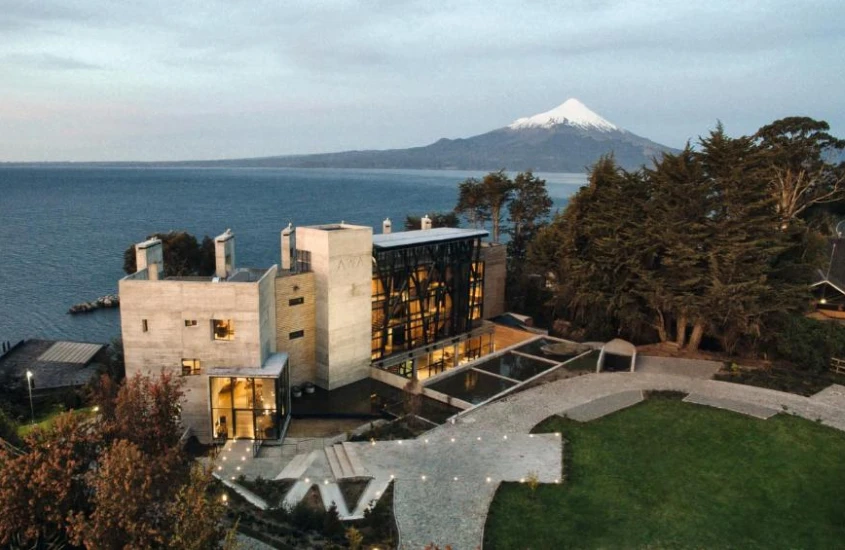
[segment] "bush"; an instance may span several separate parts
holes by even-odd
[[[831,357],[845,357],[845,327],[834,322],[825,322],[803,317],[790,316],[784,320],[772,339],[773,349],[777,356],[791,363],[798,369],[816,372],[821,372],[828,369]]]
[[[0,439],[3,439],[9,443],[16,446],[20,446],[21,441],[17,433],[18,424],[9,416],[5,412],[1,407],[0,409]]]

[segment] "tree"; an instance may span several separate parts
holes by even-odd
[[[510,238],[507,244],[507,282],[506,287],[509,303],[513,309],[527,312],[536,316],[535,305],[531,305],[531,310],[526,309],[529,294],[536,289],[536,278],[525,278],[524,273],[528,243],[532,241],[540,229],[547,223],[553,202],[546,189],[546,182],[529,171],[517,174],[514,180],[513,194],[508,205],[510,227],[508,231]]]
[[[485,221],[490,219],[490,209],[482,182],[474,178],[469,178],[459,184],[459,195],[457,204],[455,208],[455,213],[466,217],[469,223],[475,228],[479,228],[483,226]]]
[[[78,415],[64,414],[57,419],[51,431],[35,430],[26,438],[23,455],[0,446],[0,499],[4,504],[3,516],[0,520],[0,546],[14,539],[24,544],[69,543],[94,548],[172,548],[186,550],[218,548],[225,537],[219,526],[224,510],[217,496],[212,493],[210,471],[192,465],[179,446],[180,429],[178,419],[181,382],[163,372],[159,377],[134,377],[126,381],[111,406],[102,408],[102,415],[83,422]]]
[[[34,544],[57,537],[64,538],[68,525],[68,519],[75,511],[89,511],[88,490],[85,476],[95,462],[97,449],[101,441],[99,434],[81,421],[79,416],[64,414],[56,419],[50,432],[34,429],[25,439],[26,454],[18,455],[0,446],[0,500],[3,504],[3,514],[0,520],[0,545],[6,545],[14,536],[22,543]]]
[[[460,221],[457,214],[453,211],[451,212],[436,212],[429,215],[429,217],[432,221],[432,228],[447,227],[459,227]],[[406,230],[417,230],[421,229],[421,216],[407,215],[404,226]]]
[[[171,231],[166,233],[157,233],[147,236],[147,239],[157,238],[162,240],[164,269],[165,276],[188,276],[192,275],[207,276],[214,274],[215,266],[214,243],[212,238],[205,236],[201,246],[193,235],[183,231]],[[126,273],[130,274],[135,272],[137,268],[134,244],[125,249],[123,269]]]
[[[483,192],[483,200],[489,211],[490,218],[492,222],[492,239],[494,243],[498,243],[500,236],[500,229],[504,216],[503,210],[508,202],[513,192],[514,183],[505,173],[503,169],[496,172],[491,172],[484,176],[482,180],[481,185]]]
[[[753,136],[756,145],[763,155],[765,177],[783,227],[799,218],[805,217],[811,209],[845,200],[845,171],[842,166],[835,166],[826,160],[826,156],[845,149],[845,141],[829,135],[829,124],[806,117],[788,117],[764,126]]]
[[[556,306],[595,337],[605,334],[624,334],[637,341],[673,341],[679,346],[697,349],[705,335],[718,340],[725,352],[734,353],[741,342],[753,349],[781,312],[801,313],[807,301],[807,276],[810,272],[801,252],[803,242],[791,225],[786,231],[767,182],[768,158],[749,137],[729,138],[720,125],[701,141],[699,152],[688,146],[678,154],[666,154],[650,169],[632,173],[618,169],[611,156],[600,159],[591,169],[588,185],[580,190],[561,214],[531,242],[527,255],[528,265],[536,273],[553,274]]]
[[[177,448],[182,434],[180,419],[181,411],[181,401],[184,394],[182,380],[163,370],[158,377],[138,374],[126,380],[114,401],[114,418],[104,417],[103,432],[108,440],[126,440],[134,443],[144,452],[154,456],[160,454],[164,456],[170,449]]]

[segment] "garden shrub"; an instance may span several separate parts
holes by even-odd
[[[845,327],[834,322],[824,322],[800,316],[790,316],[782,321],[781,325],[773,336],[772,347],[777,356],[791,363],[798,369],[816,372],[820,372],[828,369],[831,357],[845,357]]]

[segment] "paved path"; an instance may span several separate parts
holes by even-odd
[[[593,374],[557,381],[520,392],[460,416],[454,425],[447,424],[434,429],[426,435],[430,442],[447,441],[453,437],[495,439],[505,434],[526,434],[537,424],[551,415],[563,413],[596,400],[604,400],[621,393],[631,397],[636,390],[671,390],[694,394],[718,403],[746,403],[748,411],[776,410],[794,414],[845,431],[845,404],[836,399],[815,399],[749,386],[689,377],[634,372]],[[396,516],[403,548],[420,548],[432,541],[442,546],[448,544],[457,550],[472,549],[481,547],[487,510],[495,492],[493,487],[467,492],[462,502],[440,501],[440,495],[417,483],[404,485],[400,482],[396,486]],[[473,455],[467,455],[467,462],[473,462]],[[405,500],[415,506],[405,506]]]
[[[499,483],[504,480],[518,481],[533,472],[545,483],[554,483],[561,475],[561,439],[554,434],[529,435],[530,429],[549,416],[571,412],[594,418],[634,404],[646,390],[672,390],[692,394],[691,401],[763,417],[783,411],[845,431],[845,388],[834,387],[810,398],[749,386],[698,378],[660,373],[626,373],[591,374],[547,383],[511,395],[458,416],[455,423],[442,425],[415,440],[348,444],[373,481],[355,510],[342,510],[351,515],[359,515],[371,499],[379,497],[387,483],[394,479],[394,510],[400,534],[400,548],[418,549],[432,543],[460,550],[480,548],[483,540],[483,530],[488,509]],[[301,494],[316,481],[325,500],[334,496],[335,478],[324,457],[318,457],[303,469],[295,468],[300,480],[292,493]],[[270,479],[281,472],[281,463],[277,460],[253,467],[266,471]],[[234,449],[223,473],[232,476],[231,465],[245,462]],[[276,472],[269,472],[273,463]]]

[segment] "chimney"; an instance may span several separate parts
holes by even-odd
[[[162,241],[156,238],[154,238],[135,245],[136,261],[136,272],[148,269],[148,280],[154,281],[160,279],[163,274],[164,268]]]
[[[391,232],[392,224],[389,218],[386,218],[383,222],[382,226],[383,232],[382,230],[383,234],[390,234]]]
[[[432,220],[428,217],[430,216],[426,215],[422,217],[421,222],[421,229],[424,230],[428,230],[432,229]]]
[[[290,223],[281,231],[281,266],[282,270],[290,271],[291,267],[291,258],[292,254],[291,241],[291,235],[293,231],[292,224]]]
[[[231,231],[231,229],[227,229],[224,233],[218,236],[214,239],[215,245],[215,267],[216,265],[215,275],[221,279],[226,279],[235,271],[235,250],[234,235]]]

